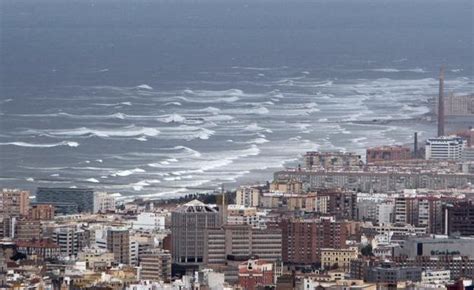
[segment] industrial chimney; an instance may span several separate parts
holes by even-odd
[[[445,117],[444,96],[444,67],[441,67],[440,71],[439,80],[439,88],[438,109],[438,136],[444,136]]]

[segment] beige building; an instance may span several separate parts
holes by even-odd
[[[248,258],[252,256],[257,256],[261,259],[268,261],[276,261],[282,259],[282,234],[281,229],[277,228],[257,229],[247,225],[227,225],[220,229],[209,230],[206,232],[205,263],[211,265],[225,264],[228,258],[231,257],[236,259],[241,258]]]
[[[86,248],[78,253],[78,261],[86,261],[86,267],[89,269],[104,269],[110,267],[114,260],[114,254],[104,249],[94,249]]]
[[[265,228],[265,222],[264,218],[267,213],[263,211],[259,211],[254,207],[248,207],[237,205],[228,205],[227,209],[227,213],[226,224],[233,225],[249,225],[255,228]]]
[[[341,269],[345,271],[348,271],[350,267],[350,261],[358,258],[359,251],[357,247],[351,247],[349,248],[343,249],[325,248],[321,249],[321,262],[322,266],[326,269],[332,268],[336,268]]]
[[[0,196],[0,215],[3,215],[5,217],[9,217],[16,216],[14,217],[23,216],[27,216],[29,208],[29,197],[30,193],[28,191],[24,191],[16,189],[3,189]]]
[[[303,193],[303,183],[295,179],[290,179],[292,180],[284,181],[275,181],[271,184],[270,191],[275,192],[291,193],[298,194]]]
[[[248,207],[255,207],[259,206],[260,202],[260,195],[262,192],[262,187],[260,186],[241,186],[237,189],[236,194],[236,204]]]
[[[114,254],[114,258],[116,263],[126,264],[130,264],[130,237],[128,228],[112,228],[107,231],[107,249]]]
[[[160,282],[158,281],[171,282],[171,254],[167,251],[159,249],[154,249],[149,251],[141,258],[140,265],[140,279]]]

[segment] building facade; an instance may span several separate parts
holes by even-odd
[[[112,228],[107,230],[107,250],[114,254],[114,258],[116,263],[127,264],[131,264],[130,253],[130,233],[128,228]],[[137,255],[138,257],[138,252]]]
[[[141,259],[140,264],[140,279],[143,280],[170,282],[171,280],[171,254],[167,251],[159,249],[149,250]]]
[[[221,220],[220,214],[216,208],[196,200],[194,200],[183,205],[179,206],[176,210],[172,211],[171,218],[172,246],[172,254],[174,263],[186,265],[198,265],[204,263],[205,245],[205,234],[206,230],[220,228]]]
[[[425,149],[425,160],[459,160],[462,158],[464,149],[467,145],[467,141],[461,137],[453,136],[440,136],[442,137],[432,138],[426,140]]]
[[[71,209],[77,208],[77,212],[59,212],[64,207],[57,206],[56,209],[59,213],[65,214],[69,214],[80,213],[85,212],[90,213],[94,212],[94,192],[92,189],[80,188],[54,188],[38,187],[36,194],[36,201],[39,203],[46,203],[54,205],[58,204],[59,205],[63,204],[67,205],[71,205]]]
[[[474,236],[474,203],[471,201],[464,201],[460,202],[457,202],[445,207],[445,219],[447,218],[444,223],[446,227],[447,234],[459,234],[463,236]]]
[[[338,249],[347,248],[345,241],[348,236],[348,230],[345,222],[336,221],[332,218],[308,219],[302,219],[290,218],[281,220],[281,226],[283,235],[282,254],[284,262],[292,264],[319,264],[321,261],[321,250],[324,248],[334,248]]]
[[[205,263],[209,265],[225,265],[228,259],[237,260],[246,260],[252,257],[257,257],[264,260],[273,262],[282,259],[282,233],[281,229],[272,227],[263,229],[253,228],[248,225],[226,225],[221,229],[209,229],[206,234],[205,249]]]
[[[14,217],[27,216],[29,208],[29,193],[30,192],[16,189],[3,189],[0,196],[0,215],[7,217]]]
[[[383,146],[379,147],[368,148],[366,151],[367,163],[374,163],[378,162],[391,161],[406,160],[411,158],[411,153],[409,148],[400,146]]]
[[[241,186],[237,189],[236,194],[236,204],[239,205],[249,207],[255,207],[259,206],[260,202],[260,195],[262,192],[262,188],[258,186]]]
[[[274,284],[274,274],[273,263],[262,260],[250,260],[243,263],[238,266],[238,284],[242,287],[247,290],[254,290],[258,287],[269,286]]]
[[[347,272],[350,268],[350,262],[358,258],[359,252],[357,247],[349,247],[351,248],[343,249],[325,248],[321,249],[321,266],[325,269],[341,269]]]

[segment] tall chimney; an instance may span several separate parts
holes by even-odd
[[[414,134],[414,143],[413,154],[413,158],[418,158],[418,134],[416,131]]]
[[[444,96],[444,67],[441,67],[440,71],[439,80],[439,88],[438,109],[438,136],[444,136],[445,117]]]

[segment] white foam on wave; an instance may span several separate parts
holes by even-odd
[[[232,164],[235,160],[251,156],[255,156],[260,154],[260,150],[256,144],[252,144],[250,147],[239,150],[232,150],[208,153],[190,158],[182,159],[181,162],[173,164],[169,164],[169,162],[163,163],[163,162],[148,164],[151,167],[165,169],[174,169],[174,171],[169,172],[168,176],[196,175],[201,177],[206,172],[215,170]],[[177,179],[174,177],[169,177],[168,180],[172,180],[169,178]]]
[[[214,107],[211,106],[207,107],[203,109],[198,110],[198,111],[207,112],[214,114],[217,114],[221,112],[221,110],[220,109],[215,107]]]
[[[272,130],[268,129],[269,128],[264,128],[260,126],[256,123],[253,123],[248,125],[243,129],[247,131],[258,132],[262,131],[268,133],[272,133]]]
[[[168,102],[164,104],[162,105],[164,106],[181,106],[183,105],[179,102]]]
[[[71,129],[63,129],[41,130],[28,130],[22,133],[28,135],[44,135],[56,137],[57,136],[71,136],[75,137],[82,136],[95,136],[104,138],[109,137],[130,137],[143,136],[154,137],[160,134],[160,132],[158,129],[149,127],[139,127],[133,125],[124,127],[116,128],[91,128],[83,127]],[[70,146],[72,145],[66,144]]]
[[[246,143],[255,144],[262,144],[270,142],[268,139],[262,138],[258,138],[251,140]]]
[[[139,173],[143,173],[147,172],[143,169],[139,168],[134,168],[136,169],[126,170],[121,170],[111,174],[111,176],[118,176],[122,177],[129,176],[133,174]]]
[[[36,180],[34,178],[30,177],[25,179],[27,180],[26,181],[30,182],[34,182]]]
[[[425,70],[421,68],[405,69],[387,68],[377,68],[375,69],[370,69],[370,71],[378,72],[391,73],[409,72],[418,73],[426,73],[426,71]]]
[[[171,149],[176,150],[182,151],[186,153],[189,155],[196,157],[201,157],[201,153],[200,152],[185,146],[176,146]]]
[[[299,136],[291,137],[287,140],[292,141],[299,141],[303,138],[302,137],[298,135]]]
[[[156,179],[147,179],[131,184],[130,187],[131,187],[136,191],[141,191],[144,187],[152,185],[152,184],[161,183],[161,181]]]
[[[81,114],[79,115],[62,112],[58,112],[60,113],[38,114],[17,114],[14,116],[29,117],[65,117],[75,119],[121,119],[143,117],[148,117],[146,116],[130,116],[123,113],[119,112],[113,114],[103,115],[87,115]]]
[[[112,103],[95,103],[94,105],[100,106],[111,107],[119,106],[123,105],[128,106],[132,106],[132,103],[129,101],[124,101],[126,102]]]
[[[264,115],[269,113],[270,112],[269,109],[263,106],[257,106],[255,107],[250,108],[232,109],[226,110],[226,112],[229,112],[234,114],[249,115]]]
[[[218,97],[208,96],[207,98],[199,96],[194,97],[192,98],[180,96],[181,97],[175,97],[179,100],[191,103],[232,103],[236,102],[240,100],[240,97],[236,96],[222,97]]]
[[[146,90],[152,90],[154,89],[150,86],[146,84],[142,84],[136,87],[137,89]]]
[[[180,125],[176,127],[162,128],[161,139],[172,140],[176,139],[180,139],[190,141],[196,139],[208,140],[211,136],[215,134],[215,131],[211,130],[207,128],[194,126],[184,125]]]
[[[187,102],[202,103],[233,103],[239,101],[242,97],[253,96],[245,93],[241,89],[218,90],[193,90],[187,89],[182,91],[184,96],[178,96],[173,98],[175,99],[182,100]]]
[[[22,147],[41,148],[50,148],[59,146],[78,147],[79,143],[78,142],[70,141],[64,141],[57,143],[43,144],[39,144],[23,142],[8,142],[0,143],[0,146],[4,146],[9,145]]]
[[[134,138],[135,140],[143,142],[148,141],[148,140],[145,136],[141,136],[141,137]]]
[[[85,180],[85,181],[93,183],[99,183],[99,181],[97,179],[93,178],[89,178]]]

